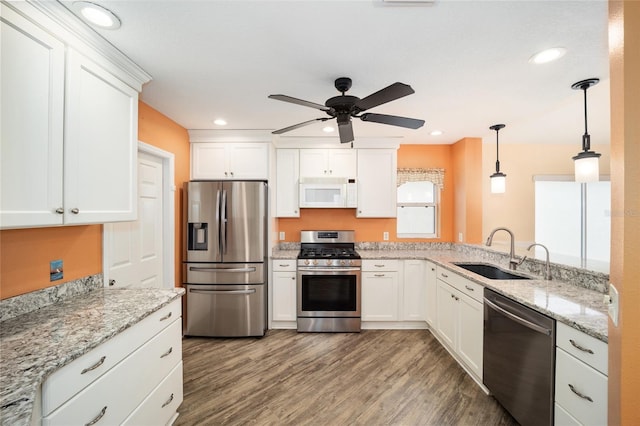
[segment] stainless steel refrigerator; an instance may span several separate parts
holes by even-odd
[[[218,337],[263,336],[267,327],[267,251],[266,247],[267,217],[267,183],[259,181],[192,181],[184,184],[184,205],[185,229],[183,267],[183,279],[187,294],[185,335]]]

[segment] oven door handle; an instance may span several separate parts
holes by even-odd
[[[540,326],[522,318],[510,312],[499,306],[495,303],[489,300],[485,296],[484,302],[491,308],[506,316],[516,322],[536,332],[550,336],[552,334],[552,330]]]
[[[298,268],[297,270],[300,272],[359,272],[361,268]]]

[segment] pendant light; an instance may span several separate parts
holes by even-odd
[[[590,150],[590,136],[587,127],[587,89],[599,82],[599,78],[591,78],[574,83],[570,88],[577,90],[583,90],[584,94],[584,110],[585,132],[582,138],[582,151],[573,157],[575,168],[575,181],[583,183],[590,182],[595,182],[599,180],[599,160],[600,154]]]
[[[490,176],[491,186],[491,193],[504,193],[506,188],[506,174],[500,172],[499,152],[498,141],[499,141],[498,136],[499,130],[505,127],[505,124],[497,124],[490,127],[490,129],[496,131],[496,171]]]

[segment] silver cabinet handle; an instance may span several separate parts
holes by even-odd
[[[569,340],[572,346],[579,350],[590,354],[594,354],[594,352],[590,349],[584,347],[576,343],[575,342],[573,339],[571,339]]]
[[[228,176],[228,172],[225,171],[224,174],[226,176]]]
[[[448,275],[444,273],[441,273],[441,276],[445,278],[448,278]]]
[[[293,280],[297,279],[295,277],[291,277],[292,281]]]
[[[69,211],[71,211],[71,213],[75,214],[79,214],[79,209],[77,208],[73,208]]]
[[[383,277],[386,275],[384,274],[374,274],[375,277]]]
[[[373,266],[378,267],[383,267],[386,265],[382,264],[376,264]]]
[[[431,268],[431,271],[435,271],[435,268]]]
[[[94,370],[99,367],[103,364],[106,358],[106,356],[102,356],[98,362],[97,362],[93,365],[82,370],[80,374],[84,374],[90,371]]]
[[[465,288],[470,291],[474,291],[475,289],[467,285],[465,285]]]
[[[569,387],[571,391],[579,397],[583,399],[590,401],[588,402],[593,402],[592,398],[583,394],[577,390],[575,388],[572,384],[568,384]]]
[[[170,347],[167,352],[164,353],[159,357],[162,358],[169,356],[172,352],[172,347]]]
[[[169,312],[168,314],[162,317],[161,317],[159,321],[163,321],[168,319],[172,316],[172,312]]]
[[[60,214],[64,214],[64,209],[61,207],[57,208],[57,210],[56,208],[55,213]]]
[[[287,267],[290,265],[286,264],[279,264],[280,267]]]
[[[84,425],[86,426],[91,426],[95,424],[105,415],[107,408],[107,406],[104,406],[101,411],[94,419],[89,422]]]
[[[163,403],[161,408],[163,408],[170,404],[173,400],[174,398],[174,394],[172,393],[169,398],[165,403]]]
[[[109,282],[109,286],[114,286],[116,284],[116,280],[112,279],[110,279]]]

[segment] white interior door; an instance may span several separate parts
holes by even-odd
[[[164,221],[163,206],[163,159],[140,151],[138,158],[138,220],[131,222],[125,222],[105,224],[104,230],[106,267],[108,271],[110,285],[119,287],[160,288],[164,287],[163,272],[163,225]]]

